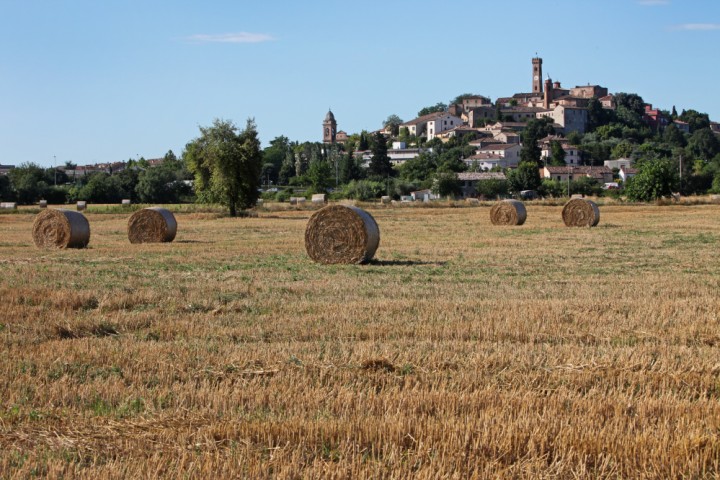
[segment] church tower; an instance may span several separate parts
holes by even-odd
[[[330,109],[327,114],[323,123],[323,143],[335,144],[336,138],[337,124],[334,115]]]
[[[536,57],[532,59],[533,74],[533,80],[532,84],[533,88],[532,93],[543,93],[542,76],[542,58]]]

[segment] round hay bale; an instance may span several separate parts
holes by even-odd
[[[490,210],[490,218],[493,225],[505,225],[516,226],[523,225],[527,217],[527,213],[524,204],[520,201],[512,199],[507,199],[496,203]]]
[[[32,235],[35,245],[39,248],[84,248],[88,245],[90,238],[90,228],[89,223],[85,216],[79,212],[65,209],[49,209],[41,212],[36,216],[33,224]]]
[[[380,239],[380,233],[377,223],[371,215],[363,210],[354,206],[333,205],[322,208],[313,214],[307,224],[305,235],[305,245],[308,255],[316,262],[326,264],[358,264],[370,262],[378,247]]]
[[[152,207],[139,210],[130,217],[128,223],[128,237],[130,242],[134,244],[139,243],[149,243],[172,242],[176,236],[177,230],[177,223],[173,214],[166,209],[158,207]]]
[[[598,225],[600,218],[600,213],[597,205],[592,201],[585,199],[571,199],[564,207],[562,213],[563,220],[566,226],[571,227],[592,227]]]

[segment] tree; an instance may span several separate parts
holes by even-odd
[[[432,191],[441,196],[455,196],[461,194],[462,192],[461,186],[456,174],[449,172],[439,172],[434,176],[432,186]]]
[[[552,120],[547,117],[542,119],[533,119],[527,122],[527,124],[521,135],[522,143],[522,148],[520,153],[521,161],[526,163],[533,162],[538,166],[540,165],[541,154],[541,150],[538,145],[538,141],[545,136],[554,132],[552,125]]]
[[[588,131],[592,132],[599,127],[605,125],[611,121],[611,110],[605,109],[597,98],[593,96],[588,103]]]
[[[454,99],[450,100],[449,105],[460,104],[462,104],[465,99],[475,96],[474,94],[470,93],[464,93],[455,97]]]
[[[418,112],[417,116],[420,117],[431,113],[442,112],[447,111],[449,105],[439,102],[433,106],[425,107]]]
[[[525,190],[537,190],[541,183],[541,180],[538,166],[536,162],[521,162],[517,168],[508,171],[508,184],[511,190],[516,193]]]
[[[341,184],[346,184],[353,180],[358,180],[363,178],[363,171],[360,164],[361,160],[356,159],[353,151],[350,151],[346,154],[341,156],[339,166],[339,180]]]
[[[684,134],[672,123],[666,127],[663,133],[662,138],[664,142],[672,146],[679,147],[684,147],[688,144]]]
[[[400,175],[404,180],[411,181],[424,181],[430,178],[437,168],[437,158],[436,154],[429,152],[423,152],[415,158],[405,161],[400,168]]]
[[[310,182],[312,190],[317,193],[324,193],[333,184],[332,170],[329,164],[325,161],[320,160],[312,163],[307,173],[307,177]]]
[[[617,107],[623,107],[640,116],[641,118],[644,114],[645,110],[645,103],[641,96],[633,93],[627,93],[621,92],[616,94],[615,95],[615,100]]]
[[[708,128],[704,128],[695,131],[691,136],[688,142],[688,148],[694,155],[707,161],[711,159],[720,153],[720,142],[715,134]]]
[[[550,165],[557,166],[566,166],[565,159],[566,153],[561,143],[557,140],[553,140],[550,144],[550,155],[551,153]]]
[[[372,176],[382,177],[395,176],[395,171],[392,166],[390,159],[387,154],[387,143],[384,136],[379,132],[375,134],[372,149],[373,156],[369,163],[368,174]]]
[[[8,174],[14,195],[18,202],[22,204],[29,204],[34,203],[43,197],[49,188],[49,184],[45,170],[38,165],[33,163],[24,163],[15,168],[10,170]]]
[[[390,130],[393,136],[397,136],[399,133],[400,125],[405,122],[398,116],[393,114],[388,116],[386,120],[382,123],[385,130]]]
[[[650,201],[655,200],[664,196],[669,196],[672,192],[677,190],[678,182],[678,177],[674,163],[668,159],[662,159],[658,160],[647,160],[643,161],[638,164],[639,173],[627,181],[625,187],[625,192],[630,200],[639,201]]]
[[[200,127],[201,135],[186,145],[185,156],[189,171],[195,175],[195,189],[200,202],[216,202],[228,207],[231,216],[237,216],[238,209],[245,209],[254,206],[258,197],[262,159],[256,126],[253,119],[248,119],[244,130],[239,132],[236,126],[230,121],[216,119],[211,127]]]
[[[695,110],[691,109],[686,111],[684,109],[679,117],[681,121],[688,122],[690,131],[691,134],[698,130],[710,127],[710,122],[708,114],[699,112]]]

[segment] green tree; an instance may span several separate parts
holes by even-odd
[[[624,158],[629,158],[632,154],[635,147],[631,142],[624,140],[613,147],[611,152],[611,156],[613,159]]]
[[[437,168],[437,155],[430,152],[421,152],[416,158],[408,160],[400,166],[400,175],[402,179],[409,181],[424,181],[430,178],[435,172]]]
[[[688,150],[694,155],[704,160],[708,161],[720,153],[720,141],[714,133],[708,128],[703,128],[695,131],[691,136],[688,142]]]
[[[306,176],[310,183],[313,192],[320,193],[326,192],[334,182],[331,166],[325,161],[319,160],[311,164]]]
[[[691,135],[698,130],[704,129],[710,127],[710,122],[708,114],[699,112],[695,110],[691,109],[689,110],[684,110],[679,117],[681,121],[687,122],[689,125]]]
[[[630,200],[639,201],[650,201],[655,200],[664,196],[669,196],[672,192],[677,190],[678,182],[678,177],[674,163],[668,159],[661,159],[657,160],[646,160],[638,163],[639,174],[627,180],[625,187],[625,192]]]
[[[456,174],[451,172],[437,172],[433,178],[432,189],[433,193],[444,197],[461,195],[462,191],[461,186]]]
[[[588,131],[592,132],[598,128],[610,122],[612,118],[612,111],[604,108],[600,102],[595,96],[588,101]]]
[[[676,125],[672,123],[666,127],[662,135],[663,142],[675,147],[679,147],[683,148],[687,145],[687,141],[684,134],[676,127]]]
[[[339,170],[339,180],[341,184],[345,184],[353,180],[359,180],[363,178],[363,170],[361,164],[362,160],[355,157],[353,151],[349,151],[348,153],[340,157]]]
[[[533,119],[528,121],[525,128],[521,133],[522,147],[520,154],[521,162],[527,163],[534,162],[536,166],[540,166],[541,150],[538,144],[539,140],[554,132],[552,125],[552,120],[547,117],[542,119]]]
[[[557,140],[552,140],[550,144],[550,152],[551,156],[550,161],[550,165],[559,166],[566,166],[565,160],[566,154],[561,142]]]
[[[404,123],[402,119],[397,115],[393,114],[388,116],[386,120],[383,123],[383,127],[386,129],[390,129],[392,135],[395,136],[399,135],[400,124]]]
[[[9,177],[5,175],[0,175],[0,200],[5,201],[10,201],[15,200],[15,194],[12,188],[11,182]]]
[[[541,180],[538,166],[536,162],[521,162],[516,169],[509,170],[507,174],[508,178],[508,184],[511,190],[516,193],[525,190],[537,190],[541,183]]]
[[[15,199],[22,204],[29,204],[34,203],[44,197],[49,187],[49,183],[47,180],[45,170],[35,163],[24,163],[9,171],[8,175]]]
[[[372,147],[373,156],[369,163],[368,173],[370,176],[381,177],[395,176],[396,173],[392,166],[389,156],[387,154],[387,142],[385,136],[378,132],[374,135],[374,141]]]
[[[457,104],[461,105],[465,99],[475,96],[473,93],[463,93],[450,100],[449,105],[452,105]]]
[[[253,119],[248,119],[244,130],[239,132],[236,126],[230,121],[216,119],[211,127],[200,127],[201,135],[186,145],[185,156],[189,171],[195,175],[195,189],[200,202],[216,202],[228,207],[231,216],[237,216],[238,210],[253,207],[257,201],[262,163],[262,156],[255,123]]]
[[[419,117],[433,113],[442,112],[447,111],[448,105],[439,101],[438,103],[432,106],[425,107],[420,110],[417,115]]]

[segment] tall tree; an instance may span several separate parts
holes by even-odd
[[[532,162],[540,166],[541,150],[538,145],[538,141],[554,131],[552,124],[552,120],[547,117],[542,119],[533,119],[527,122],[527,124],[521,135],[522,142],[521,157],[521,162]]]
[[[550,160],[550,164],[556,166],[565,166],[565,159],[566,153],[560,141],[554,140],[550,144],[550,153],[551,157]]]
[[[392,166],[389,156],[387,154],[387,143],[386,138],[379,132],[375,134],[372,149],[373,156],[370,162],[368,170],[369,175],[381,177],[395,176],[395,171]]]
[[[185,156],[189,169],[195,176],[195,188],[199,201],[216,202],[228,207],[231,216],[237,216],[238,210],[253,207],[257,201],[262,163],[260,144],[254,120],[248,119],[244,130],[239,132],[236,126],[230,121],[216,119],[211,127],[200,127],[201,135],[186,146]]]
[[[442,112],[447,111],[448,105],[439,101],[438,103],[432,106],[425,107],[420,110],[417,115],[419,117],[433,113]]]

